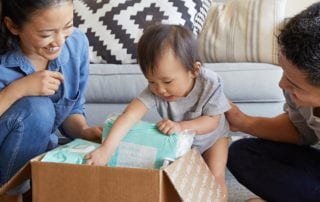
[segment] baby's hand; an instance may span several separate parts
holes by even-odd
[[[103,148],[104,147],[100,147],[85,156],[86,162],[86,164],[90,165],[103,166],[107,165],[108,160],[107,159],[106,153]]]
[[[176,132],[180,132],[182,129],[179,123],[177,122],[176,122],[166,119],[163,120],[157,123],[157,126],[160,131],[165,134],[170,135],[174,134]]]

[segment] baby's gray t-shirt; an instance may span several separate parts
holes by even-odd
[[[195,147],[202,153],[212,146],[219,138],[229,136],[229,126],[223,113],[230,109],[229,103],[223,91],[223,85],[221,77],[214,72],[208,69],[202,68],[199,75],[197,77],[193,88],[187,96],[173,102],[168,102],[153,94],[147,86],[137,98],[149,109],[156,107],[158,112],[163,119],[168,119],[174,121],[192,120],[201,116],[209,116],[220,115],[220,120],[217,128],[210,133],[202,135],[196,135],[193,145]]]

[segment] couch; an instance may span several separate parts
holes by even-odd
[[[204,10],[193,23],[198,26],[195,33],[199,39],[199,47],[204,63],[203,67],[214,71],[222,76],[224,83],[224,89],[227,97],[235,103],[244,111],[251,115],[264,116],[273,116],[281,112],[284,99],[281,90],[277,85],[282,73],[281,69],[277,64],[277,52],[276,37],[284,17],[284,10],[285,0],[230,0],[226,2],[221,2],[202,1]],[[125,19],[125,13],[121,15],[121,11],[126,5],[127,13],[133,12],[127,4],[133,1],[119,1],[107,9],[102,0],[99,4],[95,1],[75,1],[75,24],[86,33],[89,39],[91,48],[91,59],[89,81],[86,93],[86,116],[90,126],[103,125],[104,121],[109,114],[121,112],[132,99],[140,93],[147,83],[134,59],[134,55],[128,58],[124,53],[111,54],[115,48],[120,47],[120,52],[125,49],[126,53],[133,50],[126,44],[118,44],[127,36],[123,34],[117,34],[117,29],[125,30],[124,25],[116,26],[109,14],[113,11]],[[227,177],[230,195],[230,201],[240,201],[253,194],[244,188],[228,173]],[[152,110],[143,119],[154,123],[160,118],[156,111]],[[232,137],[248,136],[248,134],[231,132]],[[134,33],[136,29],[133,25],[127,33]],[[156,9],[157,3],[148,6]],[[102,32],[100,22],[106,29]],[[161,4],[168,1],[159,2]],[[107,57],[103,58],[103,53]],[[104,16],[101,10],[105,12]]]
[[[282,73],[280,67],[272,64],[258,63],[204,63],[204,67],[219,73],[223,79],[225,92],[228,98],[238,105],[242,110],[252,115],[267,116],[272,116],[277,114],[282,110],[283,100],[282,92],[278,86],[278,82]],[[105,64],[90,64],[90,71],[89,82],[86,94],[86,114],[88,123],[92,126],[97,125],[102,125],[107,116],[113,113],[121,113],[128,103],[137,95],[138,95],[147,84],[147,82],[140,70],[138,65],[134,64],[118,65],[120,64],[108,64],[108,68],[105,68]],[[143,119],[153,122],[160,120],[158,113],[152,109]],[[232,133],[232,135],[246,135],[239,133]]]

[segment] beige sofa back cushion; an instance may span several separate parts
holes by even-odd
[[[208,14],[204,27],[199,37],[200,45],[200,53],[204,62],[261,62],[274,64],[278,64],[278,53],[277,36],[284,21],[285,13],[286,0],[230,0],[224,3],[213,2]]]

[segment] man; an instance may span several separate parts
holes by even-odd
[[[291,202],[298,201],[320,201],[320,149],[310,146],[318,143],[320,139],[320,2],[312,5],[291,19],[285,26],[278,37],[278,41],[280,48],[279,63],[283,70],[283,75],[278,85],[283,89],[286,100],[283,113],[273,118],[255,117],[244,114],[236,105],[232,103],[232,109],[226,113],[232,131],[241,131],[252,135],[258,138],[246,138],[235,142],[230,146],[228,163],[228,167],[237,180],[257,195],[263,199],[269,201]]]

